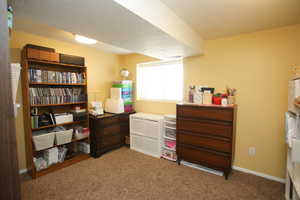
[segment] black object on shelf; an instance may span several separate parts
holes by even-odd
[[[210,91],[211,94],[215,94],[214,93],[215,88],[204,87],[202,88],[201,89],[202,92],[206,91]]]
[[[86,112],[77,112],[79,113],[75,112],[72,112],[73,116],[73,120],[75,121],[79,121],[86,120],[88,116],[88,113]]]
[[[83,66],[85,65],[85,61],[84,57],[70,55],[64,54],[59,54],[59,59],[60,63],[71,64]]]

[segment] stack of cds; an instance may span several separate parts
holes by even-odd
[[[55,104],[74,103],[84,101],[86,100],[86,96],[83,91],[82,88],[30,88],[30,101],[31,105],[40,104]]]

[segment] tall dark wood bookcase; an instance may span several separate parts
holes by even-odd
[[[86,118],[83,120],[60,124],[55,124],[36,128],[32,128],[31,119],[31,110],[38,107],[39,113],[47,111],[58,113],[68,112],[76,106],[80,106],[88,111],[87,81],[87,67],[78,65],[60,63],[58,59],[55,61],[47,61],[39,59],[34,59],[27,54],[27,48],[24,47],[22,51],[22,61],[21,59],[22,70],[21,74],[22,78],[23,109],[23,113],[25,134],[27,169],[32,178],[35,178],[68,166],[81,161],[90,157],[89,154],[81,153],[75,153],[63,162],[51,165],[48,168],[37,171],[33,159],[33,158],[42,152],[35,150],[32,135],[33,131],[41,130],[49,128],[53,128],[59,126],[63,126],[67,128],[71,128],[77,125],[89,128],[88,112]],[[35,87],[40,88],[69,88],[82,87],[85,94],[85,101],[73,103],[53,104],[37,104],[31,105],[30,96],[30,89]],[[36,69],[60,72],[70,72],[85,73],[85,83],[63,83],[41,82],[30,82],[28,71],[31,69]],[[89,143],[89,138],[85,138],[81,140],[77,140],[73,138],[71,142],[67,144],[68,148],[73,150],[77,148],[77,143],[80,141],[84,141]],[[53,55],[58,57],[58,53],[54,53]],[[55,145],[52,147],[59,146],[60,145]]]

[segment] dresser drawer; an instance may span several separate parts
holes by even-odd
[[[198,134],[189,133],[180,131],[177,131],[177,143],[184,144],[193,145],[195,146],[207,148],[213,150],[229,153],[231,153],[232,150],[230,141],[226,141],[225,139],[219,139],[209,136],[202,135]]]
[[[223,155],[220,153],[216,153],[212,151],[208,151],[196,148],[185,146],[187,145],[177,145],[177,149],[176,150],[179,157],[189,162],[193,162],[205,166],[218,169],[222,169],[229,168],[231,164],[231,157],[229,156]]]
[[[123,124],[120,124],[120,130],[121,134],[128,136],[129,136],[129,125],[125,123],[121,123]]]
[[[99,141],[98,146],[100,150],[103,148],[104,148],[112,146],[121,145],[122,143],[122,137],[120,135],[116,134],[117,135],[114,135],[107,137],[104,138]]]
[[[227,121],[233,121],[233,109],[227,108],[221,108],[207,107],[189,106],[187,105],[183,106],[177,105],[177,117],[195,118],[204,119],[214,120]]]
[[[226,137],[231,138],[232,136],[232,124],[230,123],[214,121],[202,120],[178,119],[180,120],[177,120],[177,130],[190,131],[195,133],[199,133],[212,135]]]
[[[121,123],[125,122],[123,123],[129,123],[129,114],[120,114],[119,119]]]
[[[104,127],[109,126],[113,124],[117,124],[119,123],[119,119],[118,116],[112,116],[114,117],[109,117],[101,119],[98,119],[96,123],[97,123],[97,127]]]
[[[105,137],[110,135],[119,134],[120,134],[120,125],[118,124],[110,126],[103,128],[99,128],[97,131],[96,136],[97,138],[101,137]]]

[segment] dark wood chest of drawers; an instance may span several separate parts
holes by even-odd
[[[218,170],[223,171],[226,179],[227,179],[232,167],[234,157],[235,135],[236,106],[210,106],[200,105],[178,104],[177,107],[177,142],[176,151],[179,164],[181,160],[199,164],[203,166]]]
[[[90,128],[91,132],[90,136],[91,142],[91,156],[96,158],[109,151],[120,147],[125,144],[125,136],[129,136],[129,113],[115,114],[104,113],[106,114],[96,117],[90,115]]]

